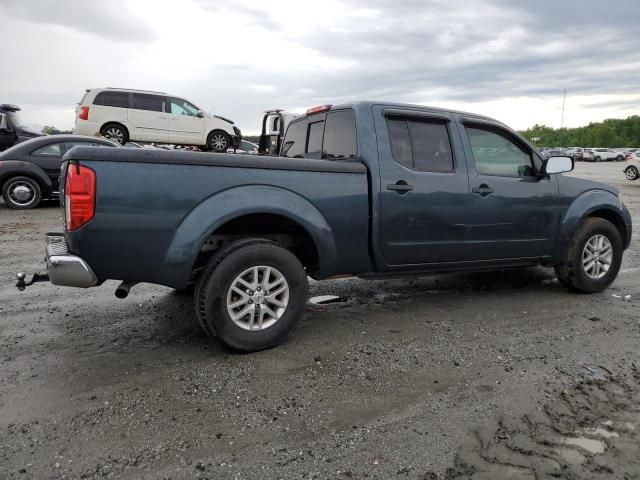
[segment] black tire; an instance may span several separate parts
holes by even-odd
[[[307,276],[303,266],[295,255],[267,240],[249,239],[233,245],[212,257],[203,271],[196,287],[195,296],[196,313],[205,331],[210,335],[214,335],[223,345],[236,351],[247,352],[257,351],[273,347],[284,341],[288,335],[298,324],[303,314],[308,294]],[[240,326],[240,322],[232,320],[227,307],[227,299],[232,286],[243,273],[254,267],[272,268],[284,278],[288,294],[286,306],[279,314],[277,319],[272,318],[273,324],[262,329],[249,330],[245,327]],[[262,304],[253,311],[258,312],[265,306],[256,299],[255,304]],[[258,295],[258,291],[250,293]]]
[[[594,156],[594,162],[599,162],[601,161],[601,157],[600,156],[596,156],[595,158]]]
[[[125,145],[129,140],[129,136],[128,132],[126,128],[120,124],[116,123],[108,123],[103,126],[100,131],[101,135],[107,139],[117,143],[121,145]]]
[[[555,266],[557,276],[560,283],[577,292],[584,293],[596,293],[605,290],[615,279],[620,269],[623,251],[623,243],[620,233],[615,226],[606,219],[591,217],[585,220],[575,232],[568,249],[564,264]],[[608,270],[601,278],[593,278],[587,273],[583,264],[583,254],[587,243],[597,235],[604,236],[610,243],[612,253]]]
[[[635,181],[638,180],[639,174],[638,168],[634,166],[630,166],[625,169],[625,175],[627,179],[631,181]]]
[[[231,139],[229,135],[225,132],[220,130],[215,130],[209,134],[207,141],[207,150],[217,153],[225,153],[227,149],[231,148]]]
[[[31,209],[36,207],[40,202],[42,198],[42,191],[38,182],[30,177],[22,176],[16,176],[5,181],[2,190],[2,195],[7,206],[13,209]]]
[[[616,162],[617,161],[619,162],[624,161],[624,157],[622,155],[618,155],[616,158]]]

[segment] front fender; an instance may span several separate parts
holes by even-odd
[[[571,204],[567,210],[561,222],[558,240],[554,252],[553,259],[555,263],[559,263],[563,261],[570,243],[575,231],[582,222],[588,217],[597,212],[605,212],[610,215],[614,215],[618,217],[625,229],[622,236],[625,248],[629,246],[631,234],[631,215],[618,196],[606,190],[598,189],[594,189],[583,193],[576,198]],[[602,216],[598,214],[595,216]]]
[[[213,195],[199,204],[186,215],[178,227],[164,259],[164,270],[168,283],[186,286],[190,278],[193,265],[206,239],[225,223],[238,217],[250,214],[276,214],[289,218],[304,227],[315,243],[319,256],[320,272],[333,272],[335,267],[336,249],[333,232],[320,211],[310,202],[300,195],[285,189],[261,185],[251,185],[232,188]]]
[[[21,175],[32,177],[38,181],[43,188],[43,194],[47,195],[51,192],[52,186],[52,181],[44,170],[36,164],[30,162],[19,160],[2,160],[0,163],[0,188],[8,178]]]

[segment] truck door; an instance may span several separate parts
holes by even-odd
[[[378,145],[380,176],[380,236],[382,252],[386,266],[431,264],[464,260],[468,254],[465,242],[465,225],[470,199],[466,164],[462,154],[462,145],[451,114],[419,109],[399,109],[376,106],[374,112]]]
[[[560,199],[557,193],[557,179],[538,176],[542,162],[532,149],[516,135],[499,125],[472,118],[463,118],[461,126],[463,141],[468,162],[471,199],[467,214],[468,240],[473,246],[472,252],[474,260],[511,259],[546,256],[550,254],[559,223]]]

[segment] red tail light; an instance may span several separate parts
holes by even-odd
[[[320,105],[322,106],[318,106],[310,108],[306,111],[307,116],[308,115],[322,112],[327,111],[333,106],[331,105]]]
[[[87,106],[83,106],[80,108],[79,119],[84,120],[88,120],[89,116],[89,107]]]
[[[96,176],[94,171],[88,167],[69,164],[67,171],[65,190],[65,225],[67,230],[72,231],[81,227],[90,221],[95,216]]]

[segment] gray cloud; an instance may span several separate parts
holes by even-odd
[[[68,28],[79,32],[92,34],[118,42],[145,42],[152,41],[155,37],[154,33],[141,19],[137,18],[130,13],[124,0],[95,1],[79,0],[65,0],[64,2],[56,0],[0,0],[3,15],[38,24],[53,25]]]

